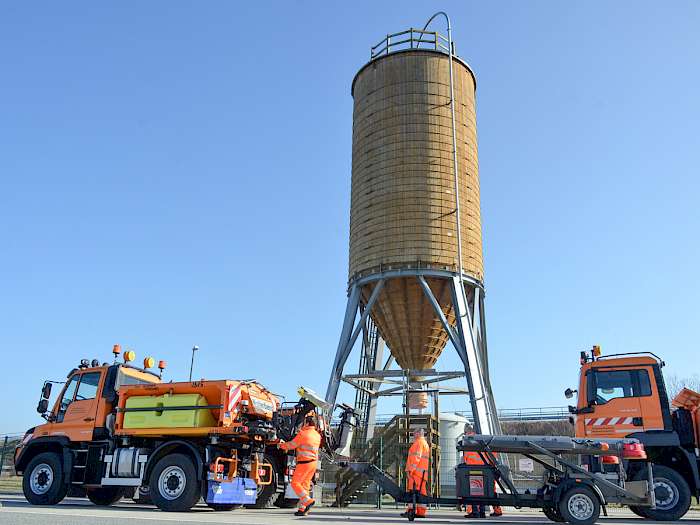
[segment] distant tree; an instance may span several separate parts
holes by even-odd
[[[683,388],[688,388],[697,392],[700,392],[700,375],[696,374],[686,377],[680,377],[676,374],[670,374],[665,377],[665,381],[669,397],[669,399],[673,399]]]

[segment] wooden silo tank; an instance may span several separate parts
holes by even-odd
[[[370,61],[355,76],[352,86],[354,100],[349,278],[352,283],[372,274],[395,270],[431,269],[459,272],[452,120],[450,100],[450,55],[439,51],[410,49],[383,55]],[[432,368],[448,340],[448,335],[416,278],[409,276],[387,279],[370,314],[400,367],[418,370]],[[479,283],[483,281],[483,270],[475,102],[475,77],[466,63],[453,56],[453,73],[462,255],[462,274]],[[456,324],[448,279],[426,277],[450,325]],[[361,288],[361,302],[366,303],[375,284],[370,281]]]

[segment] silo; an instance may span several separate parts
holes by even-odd
[[[447,53],[433,50],[409,49],[380,56],[367,64],[357,73],[352,84],[352,95],[354,99],[349,277],[351,282],[361,277],[394,269],[437,269],[457,272],[459,268],[450,94],[450,63]],[[384,340],[401,367],[413,369],[432,368],[449,338],[418,282],[412,275],[387,282],[371,314]],[[479,281],[483,280],[483,269],[475,108],[475,77],[466,63],[454,57],[453,68],[462,249],[463,272]],[[450,324],[454,325],[454,310],[450,304],[448,281],[429,277],[429,282]],[[362,287],[362,301],[367,303],[373,287],[371,283]]]
[[[340,338],[325,399],[333,406],[342,378],[374,399],[383,395],[395,395],[397,387],[379,390],[376,381],[396,382],[401,375],[408,406],[417,389],[427,390],[440,379],[433,367],[449,340],[463,363],[475,428],[482,433],[498,433],[499,427],[489,381],[484,309],[484,283],[475,103],[476,77],[466,62],[454,54],[448,17],[440,12],[429,20],[427,26],[440,14],[448,23],[448,37],[433,31],[411,29],[386,36],[371,52],[371,60],[359,69],[352,82],[353,114],[348,300]],[[402,371],[387,370],[387,365],[352,376],[343,376],[343,368],[360,333],[366,333],[369,316]]]
[[[440,448],[441,452],[440,461],[440,470],[441,496],[446,497],[455,497],[456,491],[456,483],[454,470],[458,464],[462,462],[462,458],[460,453],[456,449],[458,439],[464,432],[465,423],[467,423],[467,419],[459,414],[449,413],[441,413],[439,418]]]

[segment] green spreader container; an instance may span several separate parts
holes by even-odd
[[[208,403],[205,397],[199,394],[166,394],[159,396],[131,396],[126,401],[123,428],[187,428],[210,427],[216,426],[216,421],[212,415],[211,410],[207,408]]]

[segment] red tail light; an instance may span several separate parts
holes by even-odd
[[[602,463],[605,464],[615,464],[615,465],[619,464],[619,458],[616,456],[602,456]]]

